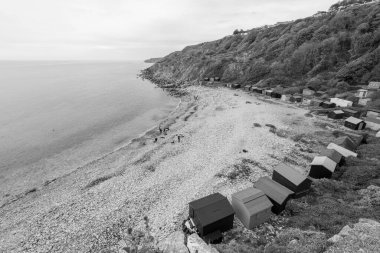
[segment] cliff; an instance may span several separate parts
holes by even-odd
[[[318,90],[341,91],[352,85],[366,84],[371,80],[380,80],[380,4],[377,0],[372,2],[360,0],[346,0],[332,6],[328,12],[320,12],[310,17],[289,22],[281,22],[271,26],[266,26],[231,35],[215,41],[189,46],[180,51],[171,53],[147,69],[143,71],[143,75],[157,83],[181,83],[201,80],[206,77],[220,77],[222,81],[253,84],[260,82],[261,86],[269,86],[300,87],[309,86]]]

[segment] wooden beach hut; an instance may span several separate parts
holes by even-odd
[[[272,211],[273,213],[278,214],[282,212],[285,208],[286,204],[289,199],[289,198],[295,193],[284,186],[273,180],[269,177],[261,177],[254,185],[254,187],[264,192],[265,194],[273,204]]]
[[[283,94],[281,97],[281,100],[284,101],[290,101],[290,98],[291,96],[287,94]]]
[[[343,109],[344,113],[345,113],[345,117],[353,117],[360,118],[361,114],[361,112],[359,111],[357,111],[353,109]]]
[[[318,156],[313,159],[313,160],[310,165],[311,167],[310,166],[309,176],[316,179],[327,178],[331,178],[331,177],[335,170],[337,166],[337,163],[326,156]]]
[[[251,85],[248,85],[244,86],[244,88],[245,91],[250,91],[250,90],[252,86]]]
[[[281,93],[274,91],[273,91],[271,95],[272,98],[281,99],[281,95],[282,97]]]
[[[302,174],[294,168],[287,165],[283,163],[281,163],[274,168],[272,176],[272,180],[273,180],[284,186],[290,190],[294,192],[293,197],[297,198],[302,196],[306,194],[309,190],[311,185],[311,181],[304,175]]]
[[[263,93],[267,96],[272,96],[270,95],[274,92],[272,91],[274,90],[269,89],[265,90],[265,93]]]
[[[262,88],[258,88],[257,86],[256,91],[256,93],[262,94],[263,90]]]
[[[232,205],[236,215],[246,228],[250,229],[261,224],[265,222],[270,218],[271,214],[272,203],[270,201],[262,191],[255,188],[251,187],[244,190],[232,194]]]
[[[366,122],[358,118],[352,117],[350,117],[345,120],[344,125],[346,127],[355,130],[361,130],[365,128],[366,124]]]
[[[210,81],[210,78],[206,77],[205,76],[204,81]]]
[[[193,201],[189,203],[189,216],[194,222],[195,226],[196,226],[200,236],[204,236],[218,231],[221,232],[225,232],[233,227],[234,211],[232,207],[227,198],[219,193],[214,193],[203,198]]]
[[[302,96],[298,95],[293,95],[295,96],[291,96],[289,100],[290,102],[297,103],[301,103],[302,101]]]
[[[336,104],[334,103],[329,102],[325,101],[320,105],[320,106],[324,108],[335,108],[336,106]]]
[[[335,119],[342,119],[344,116],[345,115],[344,111],[340,110],[335,110],[328,113],[328,118]]]
[[[330,143],[327,147],[327,149],[332,149],[338,152],[345,158],[352,156],[353,157],[357,157],[357,153],[346,148],[338,145],[334,143]]]
[[[237,89],[241,88],[241,85],[239,84],[232,84],[231,87],[233,89]]]
[[[321,152],[320,156],[325,156],[329,158],[333,161],[339,165],[343,165],[344,163],[344,158],[340,153],[333,149],[329,149],[326,148]]]
[[[312,99],[310,105],[315,106],[322,106],[320,105],[324,102],[322,100],[316,99]]]
[[[214,80],[219,82],[220,81],[220,77],[214,77]]]
[[[355,151],[357,147],[357,144],[348,136],[342,136],[337,138],[332,142],[336,144],[352,151]]]

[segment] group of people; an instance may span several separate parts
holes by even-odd
[[[160,135],[163,135],[161,134],[167,135],[168,130],[169,132],[169,127],[162,128],[160,124],[159,129]],[[178,134],[177,137],[178,142],[180,142],[182,137],[185,137],[181,134]],[[155,144],[158,141],[158,137],[155,137],[154,142]],[[173,140],[172,142],[174,145],[175,141],[175,140]],[[163,136],[162,138],[164,138]]]

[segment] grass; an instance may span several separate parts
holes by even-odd
[[[226,178],[230,181],[233,181],[239,179],[248,179],[252,172],[252,168],[256,167],[268,172],[271,172],[267,168],[260,163],[256,161],[249,159],[242,159],[240,163],[235,164],[232,166],[232,170],[225,174],[223,173],[218,173],[214,176],[220,178]]]

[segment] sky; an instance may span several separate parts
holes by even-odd
[[[153,57],[162,57],[174,51],[182,50],[185,46],[218,39],[231,34],[236,29],[249,29],[282,21],[294,20],[312,15],[318,11],[325,11],[338,0],[190,0],[37,0],[0,0],[0,60],[141,60]]]

